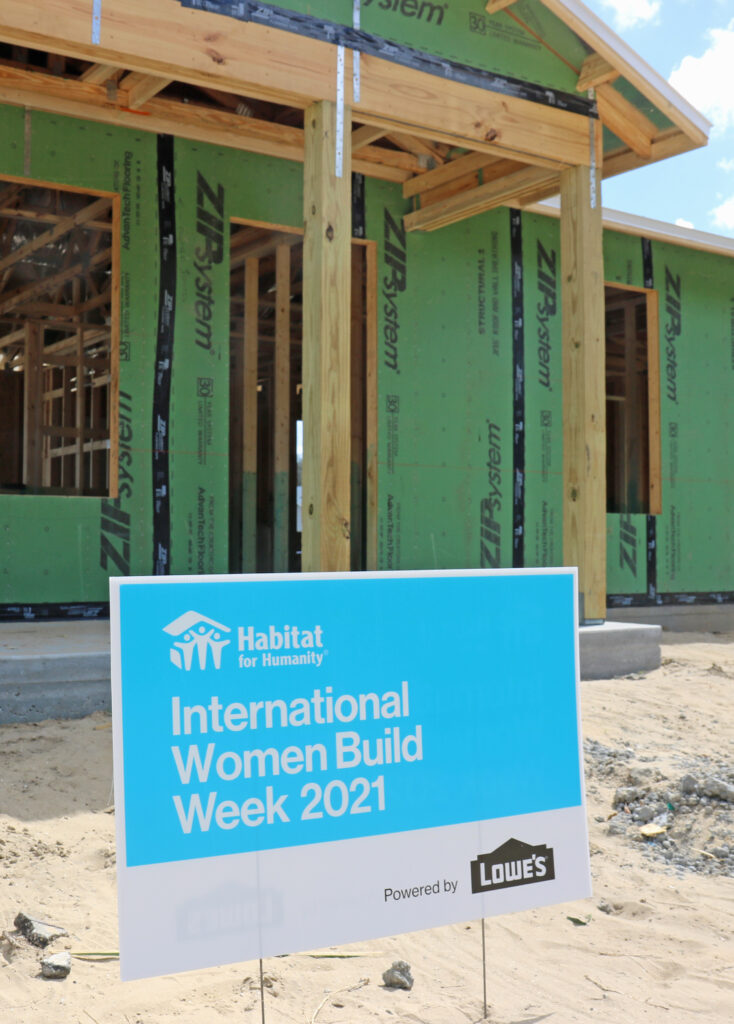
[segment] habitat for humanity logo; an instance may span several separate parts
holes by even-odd
[[[174,640],[170,652],[170,660],[177,668],[190,671],[194,662],[194,656],[196,652],[198,667],[202,670],[206,669],[209,652],[215,669],[220,669],[222,650],[231,640],[221,638],[223,633],[231,633],[230,628],[194,611],[188,611],[163,628],[164,632],[180,639]]]
[[[470,862],[472,893],[479,893],[555,879],[554,858],[553,849],[543,845],[533,846],[512,838],[490,853],[481,855],[475,860]]]

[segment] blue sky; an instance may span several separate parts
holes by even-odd
[[[603,20],[714,124],[707,147],[604,181],[603,206],[734,237],[734,0],[583,0]]]

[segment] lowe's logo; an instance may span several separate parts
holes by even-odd
[[[189,672],[195,663],[200,670],[206,670],[210,654],[213,667],[218,670],[221,666],[222,649],[232,642],[227,639],[222,639],[222,634],[231,632],[230,628],[194,611],[188,611],[164,627],[162,631],[175,638],[170,649],[170,661],[178,668]]]
[[[555,879],[554,850],[544,845],[533,846],[512,838],[491,852],[480,856],[475,860],[470,862],[472,893],[486,892]]]

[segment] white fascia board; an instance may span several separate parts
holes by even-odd
[[[585,42],[597,53],[603,57],[694,141],[701,145],[705,144],[712,126],[710,121],[683,97],[658,73],[600,19],[579,0],[540,0],[544,5],[563,21]]]
[[[602,209],[603,228],[698,250],[734,257],[734,239],[620,211]],[[522,211],[560,218],[560,198],[554,198],[522,207]]]

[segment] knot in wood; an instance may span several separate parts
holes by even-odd
[[[335,233],[332,225],[328,225],[326,231],[326,237],[328,241],[332,241]]]

